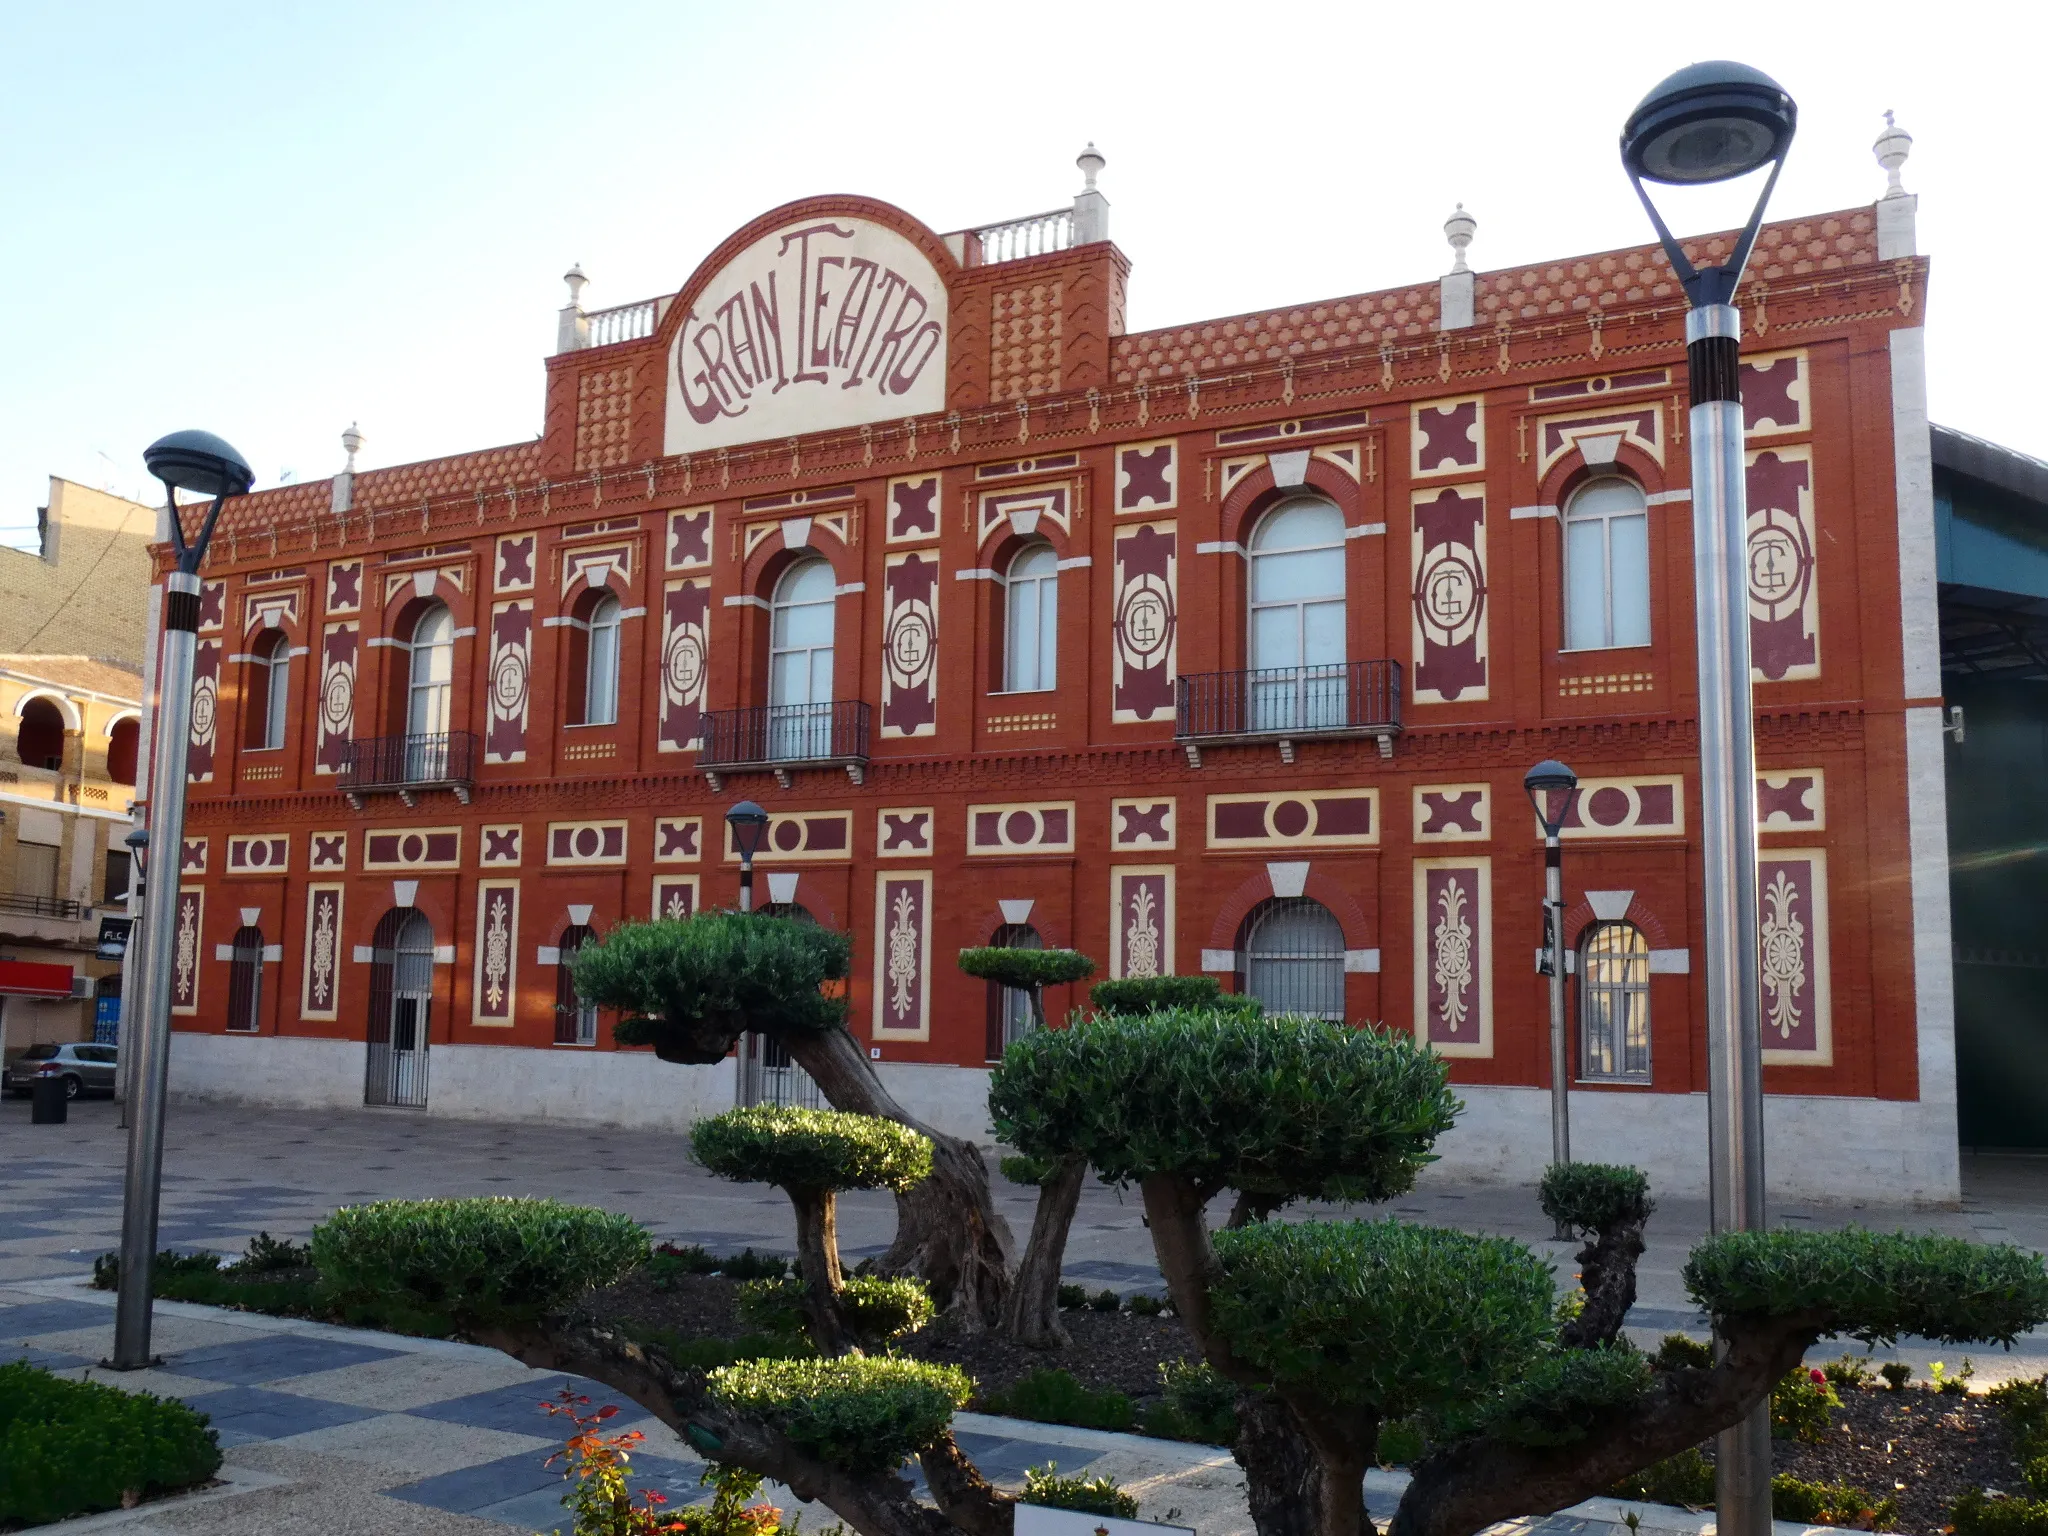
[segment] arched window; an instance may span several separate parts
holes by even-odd
[[[588,725],[611,725],[617,720],[620,643],[621,606],[616,596],[606,593],[595,602],[589,613],[583,684],[582,723]]]
[[[1598,922],[1582,943],[1578,957],[1579,1008],[1581,1024],[1580,1065],[1582,1079],[1648,1082],[1651,1069],[1649,993],[1649,944],[1640,930],[1624,920]]]
[[[232,939],[230,983],[226,1028],[233,1032],[257,1032],[260,1027],[264,941],[260,927],[245,925],[237,930]]]
[[[388,910],[373,934],[366,1066],[365,1103],[424,1108],[427,1101],[427,1067],[435,944],[432,922],[418,909],[407,907]]]
[[[1345,944],[1341,927],[1330,910],[1311,898],[1271,898],[1249,912],[1239,933],[1239,990],[1259,1000],[1269,1014],[1290,1013],[1341,1021],[1344,1017]]]
[[[597,1006],[581,999],[574,986],[573,957],[586,945],[596,941],[594,929],[586,925],[572,925],[563,931],[558,943],[557,986],[554,1042],[563,1045],[594,1046],[597,1042]]]
[[[244,747],[253,750],[270,750],[283,748],[288,715],[290,643],[284,634],[272,632],[259,640],[249,665],[248,683],[245,694]]]
[[[452,693],[454,625],[447,607],[435,604],[417,619],[408,645],[409,659],[407,707],[407,778],[413,782],[428,782],[444,777],[448,764]]]
[[[1032,1031],[1035,1025],[1027,991],[991,982],[986,983],[988,1000],[986,1059],[992,1062],[1001,1060],[1010,1045]],[[992,947],[1038,950],[1044,948],[1042,936],[1030,924],[1006,924],[997,929],[989,942]]]
[[[1250,701],[1252,730],[1274,730],[1339,725],[1346,719],[1346,630],[1344,528],[1341,511],[1329,501],[1310,498],[1286,502],[1266,514],[1253,532],[1250,554],[1248,658],[1253,677]]]
[[[769,690],[769,754],[772,758],[795,759],[829,756],[831,745],[834,628],[836,584],[832,567],[823,559],[807,559],[791,567],[776,585],[771,611]]]
[[[1057,558],[1050,544],[1038,543],[1026,547],[1011,561],[1005,581],[1004,691],[1012,692],[1045,691],[1056,687],[1057,612],[1058,608]]]
[[[1650,644],[1648,519],[1645,495],[1634,482],[1620,478],[1602,478],[1583,485],[1567,502],[1564,518],[1565,648],[1571,650],[1638,646]]]
[[[139,720],[132,715],[115,721],[109,732],[107,750],[107,771],[111,782],[132,787],[136,784],[139,735]]]
[[[37,697],[27,701],[20,710],[17,741],[20,760],[26,765],[37,769],[62,770],[65,739],[65,718],[57,704],[48,697]]]

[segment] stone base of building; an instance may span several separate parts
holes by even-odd
[[[464,1119],[548,1122],[681,1132],[702,1115],[718,1113],[736,1102],[736,1066],[732,1058],[710,1067],[672,1066],[637,1053],[437,1044],[430,1053],[427,1113]],[[1796,1202],[1955,1205],[1961,1197],[1954,1108],[1918,1102],[1827,1096],[1773,1096],[1766,1107],[1767,1172],[1771,1199]],[[205,1100],[339,1110],[363,1104],[364,1046],[360,1041],[179,1033],[172,1042],[172,1092]],[[1648,1172],[1656,1194],[1701,1199],[1707,1195],[1707,1102],[1704,1094],[1577,1092],[1571,1098],[1573,1153],[1583,1160],[1634,1164]],[[1532,1184],[1548,1160],[1550,1099],[1545,1089],[1465,1085],[1457,1090],[1467,1106],[1424,1176],[1430,1182]],[[940,1131],[986,1144],[994,1140],[986,1105],[988,1073],[984,1068],[884,1062],[876,1070],[905,1109]]]

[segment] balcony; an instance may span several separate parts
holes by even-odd
[[[1400,733],[1403,672],[1399,662],[1383,659],[1312,666],[1185,675],[1177,680],[1176,740],[1185,748],[1190,766],[1199,770],[1203,746],[1276,741],[1283,761],[1293,763],[1295,742],[1302,739],[1376,738],[1382,757],[1391,758],[1393,738]]]
[[[845,700],[828,703],[769,706],[704,713],[698,765],[715,793],[729,774],[771,771],[782,788],[790,786],[793,769],[842,766],[855,784],[862,784],[869,754],[870,706],[862,700]]]
[[[477,736],[469,732],[449,732],[357,739],[345,748],[337,785],[354,809],[362,809],[366,794],[395,793],[411,808],[422,791],[449,789],[463,805],[469,804],[477,752]]]
[[[85,909],[82,903],[70,899],[34,894],[14,892],[0,892],[0,913],[76,921],[83,918]]]

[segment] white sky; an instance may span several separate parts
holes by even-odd
[[[1801,103],[1801,132],[1771,208],[1780,217],[1871,202],[1884,185],[1869,149],[1889,106],[1918,140],[1904,179],[1921,196],[1920,243],[1934,258],[1930,351],[1935,419],[2048,458],[2047,308],[2023,274],[2048,237],[2040,179],[2042,22],[2030,6],[1981,4],[1584,7],[1482,0],[1401,7],[1283,0],[1223,6],[1056,0],[1008,5],[476,0],[52,5],[0,0],[0,262],[11,315],[0,363],[0,538],[24,538],[52,473],[133,495],[145,485],[139,450],[164,431],[200,425],[235,442],[267,485],[338,469],[342,427],[360,420],[370,468],[534,436],[564,269],[580,260],[594,308],[674,290],[725,235],[762,210],[804,194],[853,190],[893,201],[941,231],[1057,207],[1079,187],[1073,157],[1090,138],[1106,153],[1112,236],[1132,259],[1131,330],[1413,282],[1446,269],[1441,222],[1460,200],[1480,219],[1472,263],[1485,270],[1646,241],[1649,232],[1615,157],[1619,124],[1650,85],[1693,57],[1731,54],[1775,75]],[[1674,213],[1681,233],[1739,221],[1726,195]],[[1726,18],[1726,42],[1694,40],[1713,16]]]

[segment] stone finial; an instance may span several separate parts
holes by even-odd
[[[574,263],[564,275],[564,280],[569,290],[569,307],[580,308],[582,292],[588,281],[580,267],[580,263]]]
[[[1465,210],[1460,202],[1443,226],[1446,238],[1454,252],[1453,273],[1463,273],[1470,270],[1466,259],[1466,251],[1473,239],[1477,228],[1476,218]]]
[[[581,303],[581,294],[588,280],[577,262],[565,273],[563,279],[569,288],[569,301],[558,313],[557,355],[581,349],[589,344],[589,322]]]
[[[363,445],[365,438],[358,425],[352,422],[348,428],[341,434],[341,442],[347,456],[344,472],[352,474],[356,471],[355,457]]]
[[[1106,164],[1106,159],[1090,140],[1075,163],[1083,171],[1085,179],[1084,192],[1096,191],[1096,177]]]
[[[1901,169],[1909,156],[1913,140],[1910,134],[1896,125],[1893,111],[1888,110],[1884,113],[1886,128],[1873,145],[1874,156],[1888,174],[1888,187],[1883,196],[1887,199],[1908,196],[1901,182]]]

